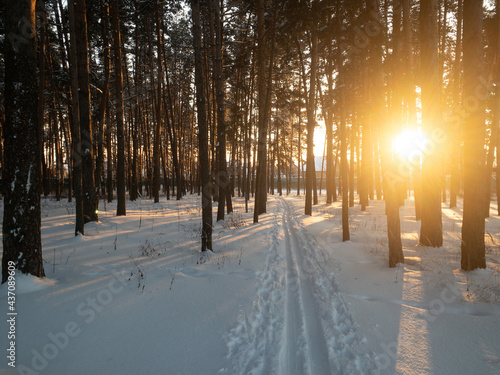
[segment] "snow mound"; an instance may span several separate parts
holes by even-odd
[[[30,275],[24,274],[17,272],[15,279],[15,291],[16,295],[32,293],[38,291],[54,286],[57,282],[55,280],[47,278],[41,278]],[[3,297],[7,295],[7,283],[4,283],[1,289],[0,295]]]

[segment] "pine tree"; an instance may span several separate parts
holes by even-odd
[[[378,28],[378,33],[371,39],[370,46],[370,68],[372,104],[374,123],[380,127],[380,157],[382,166],[384,199],[386,204],[387,226],[389,250],[389,266],[394,267],[400,262],[404,262],[401,239],[399,208],[397,196],[398,190],[397,182],[390,179],[389,174],[393,169],[392,149],[390,140],[393,135],[387,121],[387,111],[384,97],[384,93],[382,63],[382,45],[383,27],[381,20],[378,0],[366,0],[367,12],[368,18],[372,22],[373,29]]]
[[[217,221],[224,220],[224,212],[228,196],[229,183],[227,170],[226,151],[226,125],[224,101],[225,96],[224,92],[223,65],[222,24],[219,0],[213,0],[213,18],[215,33],[215,67],[214,71],[215,75],[215,91],[217,114],[217,159],[218,171],[217,175],[218,179],[218,202]]]
[[[206,111],[203,64],[200,16],[200,0],[191,0],[193,27],[193,38],[195,57],[195,73],[196,99],[198,123],[199,156],[202,196],[202,238],[201,251],[212,250],[212,200],[210,188],[210,174],[208,148],[208,132],[206,116]]]
[[[5,94],[4,159],[2,178],[4,198],[3,245],[2,272],[2,283],[8,280],[10,265],[14,265],[20,272],[44,277],[42,254],[40,193],[41,177],[37,108],[38,96],[36,61],[35,0],[6,0],[5,7]]]
[[[316,178],[314,154],[314,131],[316,124],[314,116],[316,103],[315,99],[316,93],[316,83],[318,40],[317,31],[313,29],[311,32],[311,60],[309,94],[307,108],[307,154],[306,175],[306,179],[305,183],[306,187],[305,206],[305,215],[312,215],[313,194],[313,182]]]
[[[455,56],[453,68],[453,98],[454,104],[457,108],[461,100],[461,89],[462,63],[462,32],[463,10],[463,0],[458,0],[457,9],[457,24],[456,39]],[[457,157],[452,158],[451,162],[450,193],[450,208],[453,208],[457,206],[457,196],[460,190],[460,184],[459,167],[461,158],[460,155],[460,130],[462,123],[457,116],[458,121],[453,124],[455,127],[452,137],[452,149],[458,150]]]
[[[82,181],[82,190],[84,217],[84,222],[94,221],[98,220],[97,204],[94,177],[94,160],[93,141],[91,119],[91,104],[88,49],[87,24],[86,7],[85,0],[75,0],[74,6],[75,43],[76,47],[79,107],[79,114],[81,145]]]
[[[463,46],[464,98],[474,99],[474,105],[468,106],[468,116],[465,120],[463,132],[464,162],[464,197],[461,254],[461,269],[468,270],[486,267],[485,254],[485,243],[484,239],[485,231],[484,204],[485,190],[484,178],[485,174],[485,153],[484,149],[485,135],[485,101],[477,98],[476,91],[481,84],[481,79],[483,59],[483,51],[482,28],[483,15],[482,0],[464,0],[463,17],[464,15]]]
[[[258,215],[266,212],[267,193],[267,117],[266,88],[265,61],[265,45],[264,41],[265,27],[265,4],[264,0],[259,0],[257,7],[257,37],[258,41],[257,54],[257,60],[258,70],[257,75],[258,109],[259,113],[258,120],[258,136],[257,171],[255,191],[254,223],[258,221]]]
[[[420,13],[421,31],[421,37],[422,95],[422,127],[425,135],[430,136],[434,128],[441,124],[440,102],[440,83],[438,59],[437,10],[437,0],[422,0]],[[432,152],[426,150],[423,154],[422,167],[422,197],[420,243],[425,246],[441,247],[443,242],[441,204],[441,154],[437,149]]]
[[[72,170],[73,184],[75,196],[75,236],[79,234],[84,234],[84,225],[85,221],[84,216],[83,191],[82,182],[82,162],[81,155],[82,153],[80,123],[79,104],[79,94],[77,54],[76,40],[75,21],[74,2],[70,2],[68,6],[69,24],[71,39],[70,49],[69,53],[70,57],[69,59],[71,82],[71,105],[72,115],[71,122],[72,144]]]
[[[122,70],[121,35],[120,29],[119,6],[118,0],[111,1],[111,15],[113,40],[114,60],[115,84],[116,106],[117,145],[117,173],[116,177],[117,185],[117,216],[126,215],[125,172],[125,153],[124,126],[124,121],[123,114],[124,110],[123,103],[123,77]]]

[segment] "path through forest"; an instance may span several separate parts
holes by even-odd
[[[356,332],[355,324],[339,293],[334,274],[324,266],[330,264],[323,250],[307,232],[297,219],[301,214],[296,212],[297,208],[286,199],[280,197],[277,205],[273,205],[273,223],[269,232],[271,243],[264,270],[260,274],[260,281],[251,316],[242,316],[237,327],[231,333],[229,346],[231,350],[229,356],[232,361],[231,373],[248,374],[307,374],[316,375],[327,374],[366,374],[375,369],[374,360],[368,353]]]
[[[500,218],[493,216],[487,219],[488,243],[488,269],[466,273],[460,271],[461,200],[458,209],[443,208],[445,246],[436,249],[418,246],[419,223],[414,220],[414,200],[408,198],[401,210],[401,224],[406,263],[394,268],[387,268],[387,228],[383,202],[372,201],[365,212],[357,205],[350,209],[351,241],[342,242],[341,219],[341,202],[314,206],[312,216],[304,215],[304,196],[268,196],[268,212],[260,216],[258,225],[252,223],[252,211],[245,212],[244,197],[234,197],[234,212],[214,225],[215,252],[200,253],[200,196],[190,195],[179,201],[162,199],[155,205],[151,199],[143,198],[129,204],[127,216],[116,217],[116,202],[104,206],[98,223],[87,223],[85,236],[74,236],[74,207],[72,203],[42,199],[42,236],[47,277],[43,280],[23,275],[16,275],[16,369],[0,361],[0,374],[72,375],[105,374],[134,375],[138,373],[176,375],[210,374],[229,375],[313,375],[328,374],[413,375],[500,374],[499,322],[500,288]],[[0,287],[0,301],[7,301],[7,289],[5,284]],[[0,337],[7,337],[8,324],[0,324]],[[9,348],[5,339],[0,342],[0,351]],[[2,306],[5,315],[8,304]]]

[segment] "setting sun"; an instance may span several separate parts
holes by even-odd
[[[425,137],[422,133],[420,129],[417,130],[413,129],[403,130],[399,135],[394,138],[394,149],[397,154],[402,157],[406,159],[410,160],[421,155],[422,151],[425,147],[427,141]]]

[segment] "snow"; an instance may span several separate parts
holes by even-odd
[[[15,290],[16,295],[24,295],[29,293],[41,291],[48,288],[55,286],[56,280],[51,279],[46,277],[46,278],[41,279],[30,275],[26,275],[16,271],[16,292]],[[5,294],[7,293],[3,293],[2,296]]]
[[[147,198],[127,203],[127,216],[115,217],[116,203],[100,205],[100,222],[86,224],[85,236],[74,236],[74,205],[64,202],[42,199],[42,237],[46,278],[16,274],[16,369],[7,366],[7,359],[0,360],[0,374],[15,374],[179,374],[500,374],[500,217],[487,218],[487,269],[467,273],[460,270],[461,208],[450,209],[443,205],[444,246],[439,248],[418,247],[419,222],[414,222],[414,201],[409,198],[401,209],[401,226],[406,263],[388,269],[386,225],[383,202],[372,201],[364,213],[357,205],[350,210],[351,241],[341,242],[341,203],[315,205],[312,217],[303,215],[304,197],[269,197],[267,214],[261,215],[258,224],[252,224],[253,212],[245,213],[243,198],[234,198],[234,213],[214,226],[214,252],[200,253],[201,211],[200,197],[193,195],[178,201],[161,199],[157,205]],[[0,324],[0,350],[8,349],[7,322]],[[7,312],[7,283],[0,286],[1,310]]]
[[[29,169],[28,174],[26,188],[26,192],[28,195],[31,187],[31,173],[32,165],[31,163]]]
[[[19,170],[17,167],[16,170],[14,173],[14,177],[11,183],[11,192],[14,192],[17,179],[17,175],[19,171]]]

